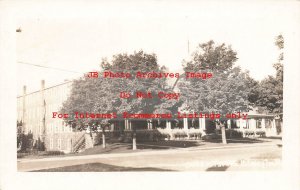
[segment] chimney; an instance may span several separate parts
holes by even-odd
[[[26,128],[27,119],[26,118],[26,99],[25,101],[26,97],[26,87],[24,84],[23,89],[23,91],[22,102],[23,100],[22,105],[22,130],[26,135],[28,132]]]
[[[39,114],[41,114],[41,118],[40,119],[41,123],[39,131],[39,133],[40,141],[41,139],[43,143],[45,140],[46,125],[45,124],[46,120],[45,122],[46,116],[46,104],[44,91],[45,89],[45,80],[41,80],[41,87],[40,91],[41,95],[41,107],[42,112]]]
[[[23,88],[23,96],[26,95],[26,85],[24,85]]]
[[[45,80],[41,80],[41,90],[43,91],[45,88]]]

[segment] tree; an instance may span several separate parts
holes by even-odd
[[[284,56],[283,52],[284,44],[284,39],[282,35],[278,35],[275,39],[275,44],[278,48],[280,52],[278,57],[277,59],[277,63],[273,64],[273,66],[276,70],[276,75],[275,77],[271,76],[269,76],[261,81],[259,87],[259,95],[257,99],[256,105],[264,108],[270,112],[271,113],[277,113],[279,114],[283,112],[283,64]]]
[[[149,54],[139,51],[132,54],[119,54],[114,56],[110,62],[106,59],[103,59],[101,63],[101,69],[99,72],[99,78],[93,79],[83,77],[74,81],[70,96],[63,105],[62,112],[70,115],[75,112],[106,113],[112,113],[114,112],[121,116],[123,112],[140,113],[155,113],[163,111],[168,112],[174,112],[177,102],[169,101],[154,96],[150,99],[146,98],[120,98],[120,92],[129,92],[134,93],[138,91],[145,92],[151,92],[153,95],[160,91],[171,92],[171,88],[167,85],[166,78],[145,78],[141,79],[136,77],[136,72],[166,72],[166,67],[160,67],[157,63],[157,58],[155,54]],[[130,73],[132,77],[130,78],[106,78],[102,77],[105,71],[109,71],[113,73],[123,72],[124,73]],[[105,126],[109,124],[109,119],[89,119],[76,120],[77,123],[89,124],[96,123]],[[133,144],[135,141],[135,127],[133,130]]]
[[[202,69],[206,69],[211,71],[215,71],[222,72],[224,73],[232,68],[234,63],[238,58],[236,57],[237,53],[236,52],[232,50],[231,46],[226,46],[224,43],[218,46],[216,46],[213,40],[211,40],[206,43],[199,44],[199,45],[192,55],[192,59],[189,61],[185,61],[184,64],[184,69],[186,72],[189,71],[198,71]]]
[[[216,45],[212,40],[206,43],[200,44],[197,49],[192,55],[191,60],[184,63],[184,72],[202,72],[200,73],[210,72],[213,74],[212,78],[204,80],[195,78],[193,79],[186,78],[179,83],[179,88],[184,99],[185,109],[189,111],[216,112],[215,113],[225,114],[229,112],[242,111],[248,111],[250,103],[249,99],[254,98],[251,96],[255,96],[255,92],[251,89],[255,85],[255,81],[251,79],[248,72],[242,72],[239,67],[233,67],[235,62],[238,58],[236,57],[237,53],[231,49],[231,47],[224,44]],[[226,143],[224,120],[221,124],[223,143]]]

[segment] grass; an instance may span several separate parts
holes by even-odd
[[[128,153],[145,151],[158,150],[163,150],[181,148],[200,147],[198,146],[204,147],[227,146],[223,144],[221,139],[208,139],[206,140],[177,140],[150,142],[137,142],[137,150],[132,150],[132,143],[115,143],[107,144],[105,149],[100,145],[95,146],[92,148],[87,149],[82,152],[78,153],[73,153],[61,155],[54,154],[52,155],[48,155],[42,152],[39,152],[35,154],[27,154],[19,155],[18,153],[18,158],[26,158],[35,159],[55,156],[56,157],[74,156],[91,155],[99,154],[122,153]],[[240,139],[227,139],[228,145],[233,144],[237,145],[242,144],[247,144],[258,143],[269,142],[268,139],[260,139],[242,138]]]
[[[92,148],[87,149],[84,151],[74,155],[88,155],[97,154],[118,153],[124,153],[142,151],[161,150],[179,148],[186,148],[190,147],[199,146],[201,145],[200,142],[194,141],[159,141],[157,142],[142,142],[141,144],[137,143],[137,150],[132,150],[132,144],[130,143],[121,143],[107,144],[106,149],[102,148],[102,145],[99,145]]]
[[[256,139],[247,138],[243,138],[229,139],[227,137],[227,143],[239,143],[244,144],[244,143],[248,144],[259,143],[265,142],[269,142],[268,140]],[[205,142],[218,143],[222,143],[222,139],[208,139],[206,140],[203,141]]]
[[[18,152],[17,154],[17,158],[36,158],[41,157],[58,156],[65,155],[65,153],[61,151],[34,151],[30,152]]]
[[[217,166],[219,165],[215,165],[213,166],[212,166],[206,169],[206,171],[226,171],[230,166],[225,165]]]
[[[148,147],[151,146],[156,148],[153,148],[156,149],[163,149],[163,147],[168,148],[187,148],[192,147],[199,146],[201,145],[201,141],[195,141],[174,140],[170,141],[165,141],[149,142],[145,142],[140,144],[142,145],[137,145],[144,149],[148,149],[151,147]],[[147,147],[146,145],[150,145]],[[158,146],[156,147],[155,146]]]
[[[201,145],[199,141],[159,141],[157,142],[142,142],[141,144],[137,143],[137,150],[132,150],[132,143],[117,143],[107,144],[105,149],[101,146],[103,145],[98,145],[91,148],[87,149],[82,152],[78,153],[60,154],[47,154],[44,152],[37,152],[33,154],[25,153],[18,153],[18,158],[28,158],[35,159],[55,156],[56,157],[74,156],[91,155],[98,154],[119,153],[125,153],[141,151],[162,150],[177,148],[185,148],[199,146]]]

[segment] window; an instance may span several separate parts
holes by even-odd
[[[257,119],[256,122],[256,128],[262,128],[262,119]]]
[[[265,127],[268,128],[272,128],[272,124],[270,119],[266,119],[265,122]]]
[[[57,142],[57,149],[61,150],[61,139],[58,139]]]
[[[51,121],[50,126],[50,133],[53,133],[53,125]]]

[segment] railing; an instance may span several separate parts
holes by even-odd
[[[72,151],[73,152],[78,152],[82,147],[85,143],[85,133],[83,133],[73,146]]]

